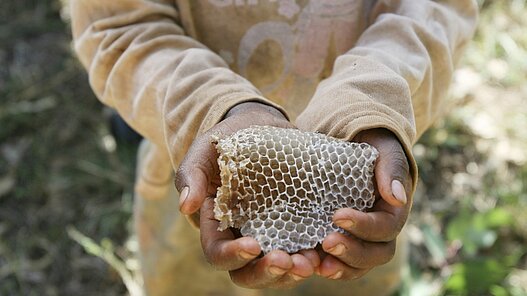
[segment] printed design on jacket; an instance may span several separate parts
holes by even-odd
[[[290,18],[294,17],[300,10],[300,6],[296,2],[295,0],[263,0],[269,2],[278,2],[279,4],[278,13],[283,16]],[[240,6],[254,6],[259,4],[259,0],[209,0],[210,3],[217,7]]]
[[[266,21],[258,23],[249,28],[241,39],[236,59],[229,53],[223,52],[222,56],[236,62],[238,70],[242,76],[248,77],[249,62],[259,46],[268,41],[275,42],[280,47],[283,63],[283,69],[273,81],[261,87],[263,92],[270,92],[281,86],[290,74],[310,80],[318,81],[327,63],[327,58],[332,58],[349,50],[355,41],[354,37],[357,15],[361,12],[359,0],[309,0],[305,7],[300,7],[295,0],[209,0],[215,7],[244,6],[248,9],[258,9],[257,5],[267,2],[278,2],[278,14],[290,21]]]

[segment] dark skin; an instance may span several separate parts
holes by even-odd
[[[217,269],[228,271],[234,284],[248,288],[282,288],[293,287],[315,274],[334,280],[350,280],[359,278],[375,267],[389,262],[394,256],[396,239],[407,219],[411,206],[411,196],[412,182],[406,156],[400,143],[392,133],[385,129],[375,129],[362,131],[352,140],[358,142],[366,142],[377,148],[379,155],[375,168],[375,180],[378,199],[371,211],[366,213],[348,208],[339,209],[335,213],[333,219],[336,224],[351,233],[351,237],[336,233],[329,234],[323,242],[320,250],[305,250],[292,255],[282,251],[273,251],[259,258],[261,250],[256,240],[248,237],[239,237],[232,230],[218,231],[219,222],[213,218],[213,198],[220,183],[218,166],[216,160],[218,155],[211,141],[211,135],[228,135],[253,125],[267,125],[286,128],[295,128],[282,113],[272,107],[257,103],[243,103],[232,108],[221,122],[196,139],[189,149],[176,174],[176,186],[180,193],[180,209],[183,214],[190,215],[200,211],[200,229],[202,246],[206,259]]]

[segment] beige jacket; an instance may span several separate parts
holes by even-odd
[[[474,32],[477,10],[476,0],[220,0],[71,0],[72,22],[76,50],[83,64],[89,71],[90,82],[98,98],[104,103],[116,109],[131,126],[155,144],[142,171],[142,177],[136,188],[142,195],[152,198],[163,196],[172,182],[171,177],[196,135],[214,126],[232,106],[247,101],[257,101],[275,106],[288,114],[300,129],[316,131],[350,141],[360,130],[382,127],[393,131],[403,144],[410,161],[415,181],[417,172],[410,148],[438,114],[452,76],[453,68],[463,48]]]

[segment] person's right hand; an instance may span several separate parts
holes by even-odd
[[[313,274],[320,261],[317,251],[310,250],[291,255],[281,251],[273,251],[260,258],[256,258],[261,252],[260,246],[255,239],[248,237],[238,237],[229,229],[222,231],[218,231],[219,222],[214,219],[213,206],[213,198],[216,194],[217,187],[221,185],[219,168],[217,162],[218,154],[212,142],[212,135],[226,136],[253,125],[266,125],[287,128],[295,128],[281,112],[269,106],[257,103],[244,103],[233,107],[222,121],[199,137],[194,140],[176,174],[176,186],[180,194],[180,211],[187,216],[193,214],[200,210],[200,230],[202,247],[206,258],[216,269],[229,271],[232,281],[239,286],[250,288],[275,288],[292,287]]]

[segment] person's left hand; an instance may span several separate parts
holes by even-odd
[[[393,133],[384,129],[374,129],[361,132],[352,141],[357,142],[366,142],[375,147],[379,152],[374,171],[375,173],[376,195],[380,197],[370,212],[363,212],[349,208],[338,209],[335,213],[333,219],[335,224],[349,232],[351,236],[338,233],[332,233],[325,238],[322,245],[322,261],[317,269],[317,273],[324,277],[335,280],[341,279],[348,280],[360,278],[373,268],[388,262],[394,257],[396,245],[396,239],[406,221],[411,208],[412,180],[406,155],[400,143]]]

